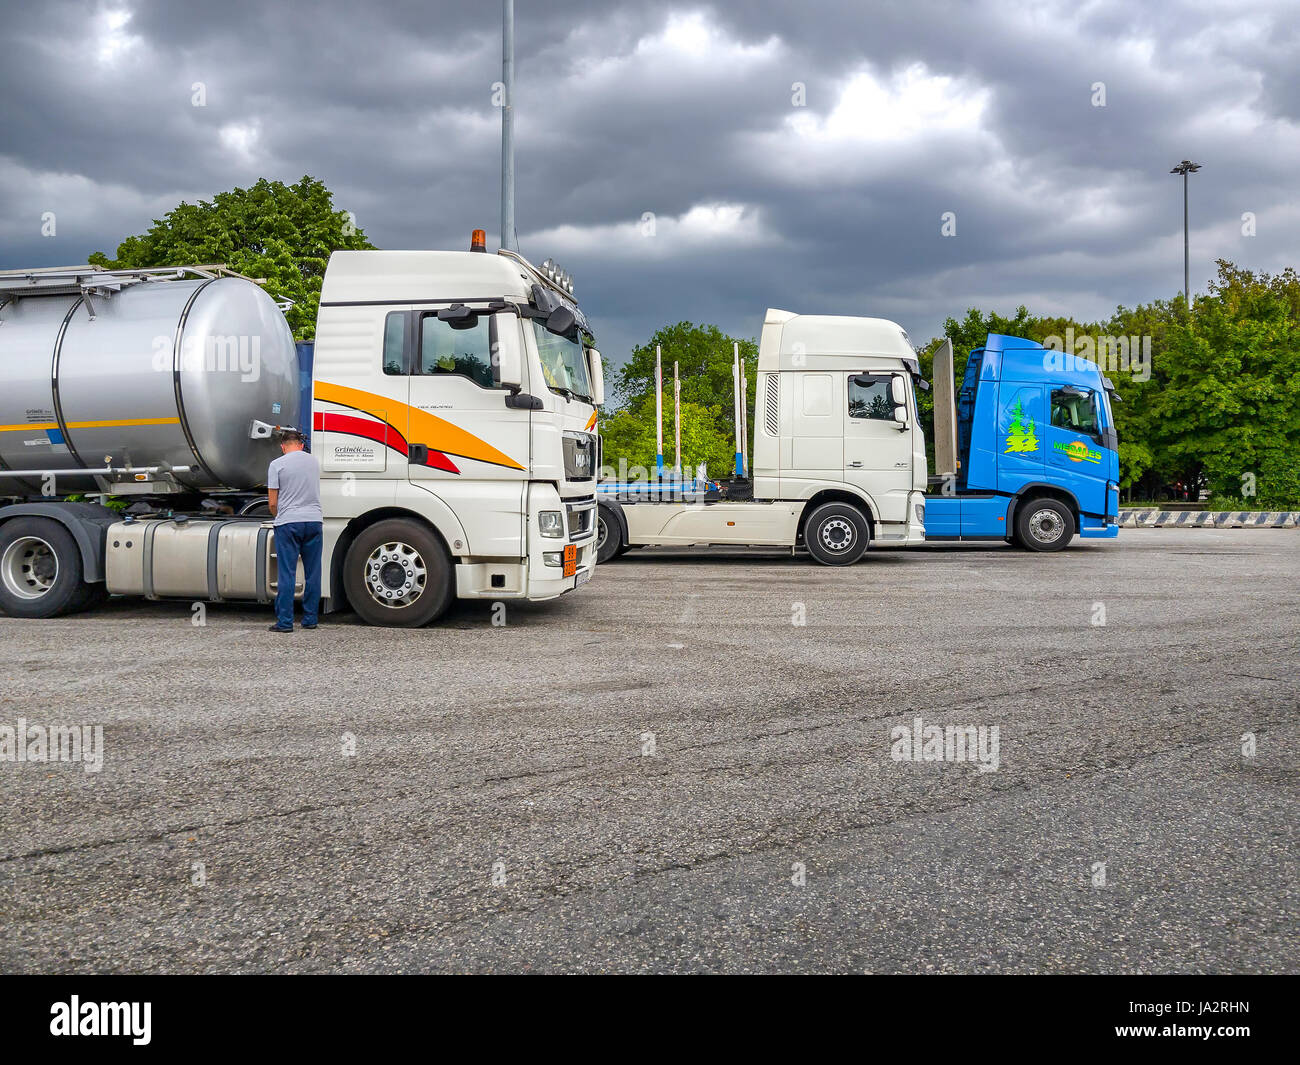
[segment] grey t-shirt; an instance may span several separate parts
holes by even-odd
[[[276,526],[294,522],[323,522],[319,488],[320,474],[317,460],[308,451],[290,451],[271,462],[268,472],[268,488],[278,490],[277,512],[273,522]]]

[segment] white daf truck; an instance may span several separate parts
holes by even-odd
[[[633,546],[739,545],[805,547],[813,559],[826,565],[846,565],[858,561],[871,543],[907,546],[923,543],[927,463],[924,434],[918,418],[913,382],[920,379],[919,360],[901,326],[879,318],[803,315],[769,309],[761,332],[756,394],[752,484],[729,484],[727,497],[672,501],[670,492],[643,493],[640,498],[625,490],[600,493],[598,515],[599,560],[607,561]]]
[[[557,597],[590,579],[595,563],[596,410],[603,397],[600,357],[567,275],[547,262],[540,269],[510,251],[487,255],[481,230],[467,251],[345,251],[332,255],[323,281],[310,379],[300,382],[298,353],[280,307],[255,283],[211,267],[121,271],[85,267],[0,273],[0,472],[0,552],[0,608],[13,617],[46,618],[82,609],[113,593],[156,599],[271,601],[276,593],[275,541],[265,506],[265,481],[277,427],[308,429],[322,472],[323,523],[322,610],[350,607],[371,624],[415,627],[440,617],[455,598],[542,600]]]

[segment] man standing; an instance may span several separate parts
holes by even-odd
[[[303,629],[315,629],[317,625],[321,582],[321,562],[323,539],[323,516],[319,491],[319,467],[316,459],[304,450],[302,434],[290,428],[281,432],[279,439],[282,456],[271,462],[268,473],[269,506],[274,519],[275,544],[278,562],[278,586],[276,598],[276,623],[270,626],[271,632],[292,632],[296,568],[301,554],[305,577],[302,623]]]

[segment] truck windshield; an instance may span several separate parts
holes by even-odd
[[[568,335],[559,335],[551,332],[538,320],[532,321],[542,368],[547,385],[551,390],[571,397],[587,400],[591,399],[591,390],[584,353],[576,328]]]

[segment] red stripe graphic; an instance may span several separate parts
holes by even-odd
[[[409,454],[408,443],[401,433],[388,423],[370,420],[332,412],[316,412],[313,419],[314,430],[333,432],[365,438],[385,445],[401,454],[405,459]],[[453,473],[460,472],[447,456],[440,452],[429,449],[425,462],[416,464]]]

